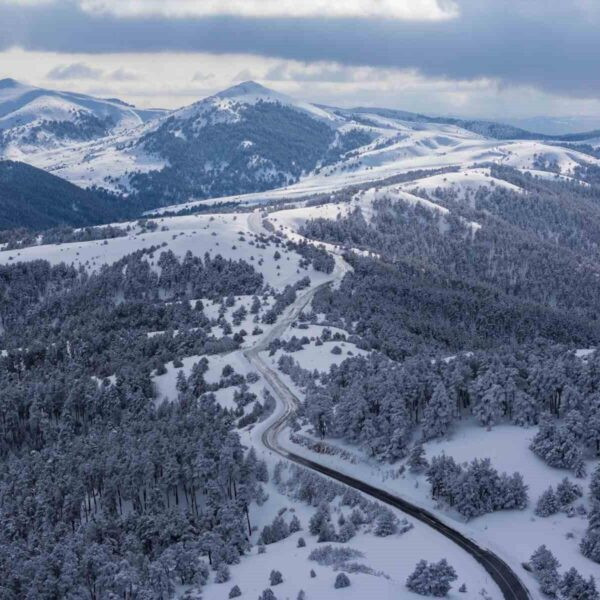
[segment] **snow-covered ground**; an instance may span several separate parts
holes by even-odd
[[[440,131],[428,131],[426,137],[421,130],[407,133],[407,137],[400,142],[382,148],[362,151],[352,158],[335,164],[317,173],[308,174],[295,184],[263,192],[230,196],[209,200],[196,200],[155,210],[157,214],[191,208],[208,203],[236,202],[244,205],[263,204],[277,200],[298,201],[312,195],[329,194],[356,185],[372,184],[374,188],[378,181],[404,173],[421,169],[427,170],[448,167],[461,167],[459,172],[420,178],[399,186],[405,190],[421,187],[433,191],[438,187],[456,189],[461,193],[483,186],[500,185],[509,189],[516,188],[512,184],[489,177],[489,170],[471,166],[483,162],[492,162],[517,168],[537,176],[554,178],[556,174],[534,169],[536,157],[542,155],[548,160],[555,160],[561,169],[562,177],[569,177],[580,162],[600,165],[600,160],[576,151],[532,141],[506,141],[490,140],[465,130],[447,131],[450,126],[439,125]],[[457,143],[445,145],[439,145],[439,137],[452,139]]]
[[[574,565],[583,576],[597,575],[597,565],[579,552],[579,543],[587,527],[587,519],[583,516],[568,517],[564,512],[543,519],[534,514],[535,503],[542,492],[550,486],[555,487],[565,476],[582,486],[585,497],[574,503],[589,506],[586,498],[593,461],[588,461],[588,477],[576,480],[569,471],[549,467],[529,450],[529,445],[537,429],[504,425],[496,426],[490,431],[469,422],[454,431],[447,439],[433,441],[423,444],[428,460],[443,453],[454,458],[459,463],[469,462],[474,458],[490,458],[493,466],[500,472],[520,472],[529,488],[529,504],[525,510],[501,511],[481,516],[466,522],[464,518],[432,499],[429,486],[424,475],[411,474],[408,470],[401,472],[402,463],[388,466],[371,459],[355,447],[331,439],[329,444],[346,452],[354,458],[351,463],[342,454],[316,454],[306,447],[294,443],[287,437],[280,438],[285,447],[365,481],[369,482],[430,510],[452,526],[502,557],[525,582],[535,598],[539,583],[521,566],[541,544],[546,544],[560,561],[562,572]]]
[[[270,499],[261,507],[254,507],[250,517],[257,531],[252,537],[255,542],[263,526],[270,523],[279,510],[287,509],[283,516],[289,520],[291,511],[300,519],[303,530],[277,543],[267,545],[265,554],[258,554],[257,547],[237,565],[230,566],[231,580],[223,584],[209,582],[203,589],[204,600],[223,600],[233,585],[238,585],[243,593],[242,598],[257,598],[264,589],[271,587],[277,598],[295,600],[300,590],[304,590],[307,599],[322,600],[338,599],[349,600],[361,600],[368,598],[387,600],[422,598],[405,588],[406,579],[421,558],[432,562],[448,556],[459,578],[447,597],[452,600],[464,599],[465,595],[456,590],[464,582],[469,592],[468,598],[484,598],[478,593],[483,589],[495,600],[502,597],[492,581],[469,555],[458,549],[451,542],[427,527],[415,522],[413,529],[401,535],[378,537],[371,533],[360,533],[344,545],[359,551],[364,555],[354,560],[369,567],[380,574],[349,573],[351,586],[344,589],[333,589],[337,572],[333,567],[321,565],[307,558],[312,550],[326,544],[318,544],[315,537],[307,531],[308,521],[316,509],[300,502],[293,502],[270,484],[265,487]],[[276,586],[269,586],[270,570],[280,570],[284,582]],[[299,536],[305,539],[306,547],[296,548]],[[336,521],[340,510],[335,504],[331,514]],[[316,577],[310,577],[311,568],[315,571]],[[402,513],[398,512],[398,517],[403,518]],[[343,546],[333,542],[332,546]]]
[[[181,258],[189,251],[196,256],[202,256],[207,252],[213,256],[219,254],[227,259],[246,261],[265,277],[265,282],[279,289],[296,282],[308,275],[315,284],[324,279],[324,275],[310,268],[306,270],[299,268],[300,256],[294,252],[279,248],[280,259],[275,259],[276,247],[272,244],[263,249],[255,243],[256,227],[251,220],[252,213],[236,214],[194,215],[182,217],[162,217],[155,220],[158,226],[157,230],[141,232],[136,222],[114,224],[120,228],[132,227],[131,235],[104,240],[34,246],[16,250],[0,251],[0,264],[13,264],[17,262],[43,259],[53,264],[63,263],[84,266],[90,273],[97,270],[104,264],[111,264],[134,251],[155,246],[159,247],[150,263],[154,265],[161,251],[171,250]]]

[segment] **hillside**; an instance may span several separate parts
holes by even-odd
[[[117,101],[91,99],[71,94],[32,90],[12,80],[5,80],[4,99],[4,150],[0,149],[6,158],[22,160],[64,178],[81,187],[98,187],[142,200],[146,207],[159,207],[194,200],[252,193],[263,194],[279,189],[286,195],[297,188],[312,193],[385,179],[417,169],[461,168],[489,162],[545,173],[579,178],[578,169],[588,164],[598,167],[597,134],[577,134],[552,137],[493,122],[430,116],[389,109],[369,108],[344,109],[311,104],[277,92],[250,80],[171,112],[141,111]],[[14,124],[21,118],[31,119],[24,124]],[[43,133],[32,135],[42,124]]]
[[[76,93],[40,88],[23,84],[13,79],[8,78],[0,80],[0,153],[6,157],[15,159],[45,150],[60,148],[75,143],[86,142],[140,126],[144,123],[161,115],[163,111],[138,109],[117,99],[103,99]]]
[[[137,213],[132,204],[107,194],[83,189],[61,178],[26,164],[12,161],[0,161],[0,229],[24,228],[38,230],[64,225],[81,226],[104,223]]]

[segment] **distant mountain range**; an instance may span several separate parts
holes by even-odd
[[[306,103],[249,80],[178,110],[141,110],[116,99],[103,99],[67,92],[59,92],[28,86],[11,79],[0,80],[0,158],[26,162],[83,188],[103,189],[131,200],[128,206],[159,207],[198,199],[264,192],[306,181],[316,189],[333,188],[353,183],[386,178],[411,169],[456,167],[488,161],[520,168],[572,174],[578,166],[597,159],[600,132],[553,135],[532,132],[512,124],[444,117],[434,117],[392,109],[360,107],[345,109]]]

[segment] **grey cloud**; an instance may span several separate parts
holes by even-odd
[[[207,81],[214,78],[214,74],[210,73],[196,72],[193,77],[191,81],[198,82],[202,82]]]
[[[24,7],[0,4],[0,47],[22,46],[34,50],[99,53],[105,52],[198,51],[217,53],[247,53],[306,62],[331,61],[346,65],[365,65],[395,68],[416,68],[425,76],[467,80],[485,77],[495,79],[506,85],[529,85],[548,91],[570,96],[597,97],[600,92],[600,12],[582,0],[567,3],[536,0],[460,0],[460,17],[444,21],[414,22],[368,19],[249,19],[226,17],[176,19],[148,18],[119,18],[108,15],[91,15],[83,12],[73,4],[63,0],[55,4]]]
[[[357,81],[357,75],[355,71],[349,67],[339,66],[320,66],[303,68],[295,68],[285,63],[279,63],[266,72],[265,79],[269,81],[288,81],[311,82],[326,82],[345,83]]]
[[[128,81],[136,81],[140,79],[138,75],[134,72],[127,69],[121,67],[109,74],[107,78],[113,81],[119,81],[123,82]]]
[[[255,79],[259,79],[259,76],[254,73],[248,69],[243,69],[233,77],[232,82],[239,82],[251,80]]]
[[[57,80],[86,79],[97,79],[101,78],[103,74],[102,70],[91,67],[83,63],[74,63],[69,65],[61,65],[54,68],[47,74],[48,79]]]

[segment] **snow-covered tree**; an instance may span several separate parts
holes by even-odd
[[[451,587],[451,583],[457,579],[457,575],[453,567],[448,564],[445,558],[436,563],[428,563],[424,560],[419,561],[415,569],[408,578],[406,584],[409,589],[418,594],[426,596],[442,597],[446,596]]]
[[[592,576],[586,581],[574,567],[565,572],[560,580],[558,588],[560,593],[560,598],[563,600],[598,600],[600,596],[597,591],[594,578]]]
[[[377,518],[376,526],[374,532],[378,537],[384,537],[395,534],[397,530],[397,520],[392,511],[384,507]]]
[[[595,562],[600,563],[600,502],[595,502],[592,510],[590,511],[588,519],[588,528],[580,544],[580,549],[583,555]]]
[[[551,551],[547,549],[545,545],[542,545],[533,553],[530,559],[531,568],[540,585],[542,593],[552,596],[556,595],[560,579],[558,568],[560,565],[559,561],[555,558]]]
[[[493,384],[479,397],[472,410],[474,415],[481,425],[490,428],[501,420],[504,413],[505,392],[499,384]]]
[[[455,403],[449,396],[446,390],[444,383],[440,381],[435,388],[431,397],[424,410],[423,417],[422,430],[423,438],[427,440],[441,437],[447,434],[454,420],[455,407]]]
[[[555,514],[561,509],[561,505],[552,487],[550,486],[543,492],[536,503],[535,514],[541,517],[547,517]]]
[[[408,460],[408,464],[410,472],[415,473],[419,473],[423,472],[428,468],[429,464],[425,456],[425,451],[422,444],[416,444],[412,449]]]
[[[558,484],[556,491],[556,498],[560,506],[563,508],[567,506],[583,495],[582,489],[579,485],[572,482],[566,477]]]
[[[341,572],[340,571],[336,577],[334,584],[334,588],[336,589],[349,587],[350,585],[350,580],[346,574],[347,573]]]

